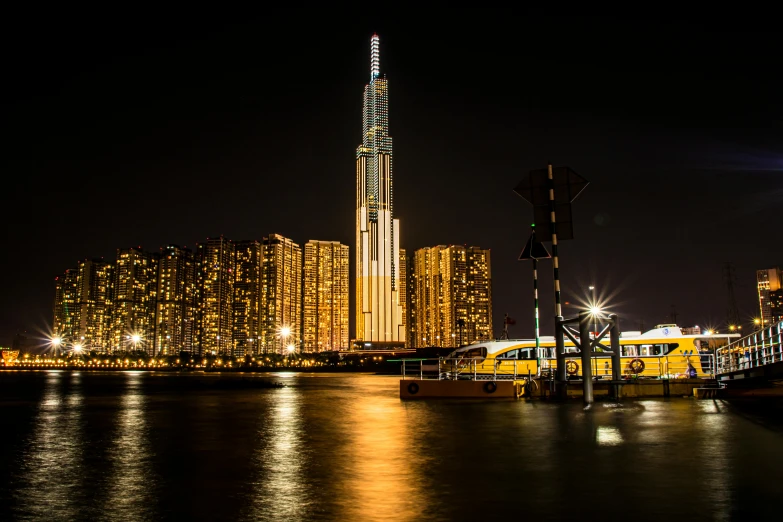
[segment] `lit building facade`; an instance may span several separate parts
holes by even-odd
[[[310,240],[305,244],[304,253],[303,288],[303,348],[305,352],[316,352],[347,349],[349,345],[349,247],[338,242]]]
[[[445,347],[457,347],[478,340],[492,338],[491,274],[490,251],[474,247],[466,247],[458,245],[441,246],[416,250],[411,265],[411,296],[409,300],[412,309],[409,315],[411,319],[409,347],[414,348],[430,346]]]
[[[234,295],[233,305],[234,309],[233,332],[233,356],[255,355],[259,353],[260,347],[259,339],[260,325],[261,281],[262,247],[260,242],[255,240],[236,241],[235,248],[235,262]]]
[[[777,296],[777,293],[781,291],[781,271],[779,267],[757,270],[757,291],[759,303],[760,318],[762,326],[769,326],[775,322],[777,317],[777,306],[773,307],[773,298]]]
[[[288,346],[293,345],[297,350],[301,350],[302,280],[302,251],[300,246],[289,239],[277,234],[263,238],[262,244],[260,336],[262,353],[283,353]]]
[[[61,339],[64,342],[71,342],[74,336],[77,319],[78,279],[78,269],[71,268],[66,270],[63,274],[55,278],[55,293],[52,337]]]
[[[196,252],[197,304],[196,317],[196,333],[199,348],[197,351],[199,355],[231,355],[233,350],[233,294],[235,251],[234,244],[229,240],[221,236],[216,238],[208,238],[206,242],[198,244]]]
[[[112,279],[113,269],[112,264],[99,260],[83,260],[78,263],[77,273],[76,314],[72,342],[74,346],[78,344],[82,349],[102,353],[108,352],[111,345],[109,331]]]
[[[154,354],[159,355],[176,355],[183,351],[192,352],[194,335],[195,265],[193,252],[189,249],[175,245],[168,245],[162,249],[158,266],[156,301],[156,320],[154,344]]]
[[[110,310],[109,342],[111,351],[144,351],[154,354],[154,329],[157,262],[157,256],[153,256],[138,248],[118,249],[113,275]]]
[[[389,135],[388,112],[388,86],[386,77],[380,77],[379,48],[379,38],[375,34],[371,40],[371,77],[364,90],[363,113],[363,133],[362,144],[357,148],[356,163],[357,185],[356,236],[356,339],[364,342],[402,344],[405,340],[405,331],[403,309],[400,298],[399,260],[399,245],[400,229],[399,220],[393,218],[392,139]]]

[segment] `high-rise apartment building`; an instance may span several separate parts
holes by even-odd
[[[379,46],[379,36],[373,35],[371,42],[371,77],[364,90],[363,113],[363,133],[362,144],[357,148],[356,273],[356,339],[374,343],[402,344],[405,340],[403,309],[400,299],[399,248],[400,227],[399,220],[393,218],[392,139],[389,135],[388,110],[388,86],[386,77],[380,77]]]
[[[260,350],[260,323],[261,285],[262,247],[260,242],[255,240],[236,241],[235,248],[235,262],[234,295],[233,305],[234,309],[233,332],[233,356],[256,355]]]
[[[197,286],[196,333],[199,348],[196,352],[201,355],[231,355],[233,351],[233,304],[235,249],[234,244],[229,240],[221,236],[216,238],[208,238],[206,242],[198,244],[196,251],[196,274]]]
[[[55,292],[53,325],[52,337],[59,339],[64,343],[72,342],[77,321],[78,279],[78,269],[71,268],[66,270],[63,274],[55,278]]]
[[[292,345],[296,351],[301,350],[302,331],[301,326],[302,298],[302,251],[300,246],[289,239],[277,234],[272,234],[262,240],[263,253],[261,273],[260,332],[262,353],[283,353]]]
[[[156,277],[158,256],[146,253],[139,248],[129,248],[127,249],[118,249],[113,275],[110,310],[109,343],[111,351],[145,351],[154,355],[155,311],[155,296],[157,292]]]
[[[183,351],[192,352],[194,336],[195,265],[193,252],[189,249],[175,245],[169,245],[161,249],[158,267],[156,301],[156,322],[154,342],[154,354],[159,355],[176,355]]]
[[[349,247],[338,242],[310,240],[306,243],[304,251],[303,290],[303,348],[305,352],[316,352],[347,349],[349,344]]]
[[[79,345],[82,349],[102,353],[108,352],[111,345],[109,335],[111,295],[113,268],[111,264],[99,259],[78,261],[77,270],[76,317],[71,341],[74,346]]]
[[[779,267],[757,270],[757,291],[758,295],[761,324],[764,326],[769,326],[775,322],[776,317],[773,311],[773,302],[772,297],[781,290],[781,271]]]
[[[410,315],[412,323],[409,327],[412,336],[408,346],[414,348],[427,346],[456,347],[478,340],[492,338],[491,275],[489,251],[474,247],[467,248],[459,245],[441,246],[418,249],[414,254],[411,272],[411,296],[409,300],[412,310]]]

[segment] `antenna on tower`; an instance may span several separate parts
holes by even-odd
[[[740,328],[740,321],[738,309],[734,292],[734,283],[736,279],[735,268],[733,262],[725,262],[723,269],[727,292],[728,303],[727,310],[727,327],[730,332],[734,332]]]
[[[671,306],[671,322],[676,325],[677,324],[677,318],[679,314],[676,311],[675,305],[673,303]]]
[[[371,39],[371,80],[377,78],[380,74],[379,44],[379,36],[376,34],[374,34]]]

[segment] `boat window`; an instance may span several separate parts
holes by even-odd
[[[662,348],[666,350],[665,351],[666,354],[670,353],[674,350],[679,347],[679,343],[669,343],[665,345],[662,345]]]
[[[622,345],[621,348],[621,355],[624,356],[638,356],[639,354],[638,346],[636,345]]]
[[[515,359],[522,360],[533,359],[532,355],[533,349],[529,348],[521,348],[508,351],[500,354],[495,357],[501,359]]]
[[[487,354],[487,347],[476,347],[465,351],[458,354],[457,355],[458,358],[481,359],[485,358]]]

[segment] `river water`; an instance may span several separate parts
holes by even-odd
[[[462,400],[400,401],[398,377],[357,374],[178,375],[147,372],[5,372],[0,372],[0,520],[92,521],[227,520],[486,520],[496,516],[537,520],[737,520],[778,517],[783,480],[783,428],[779,409],[707,400],[677,398],[597,404],[592,412],[584,412],[579,401],[564,403],[516,400]],[[279,387],[224,388],[212,383],[251,378],[284,385]]]

